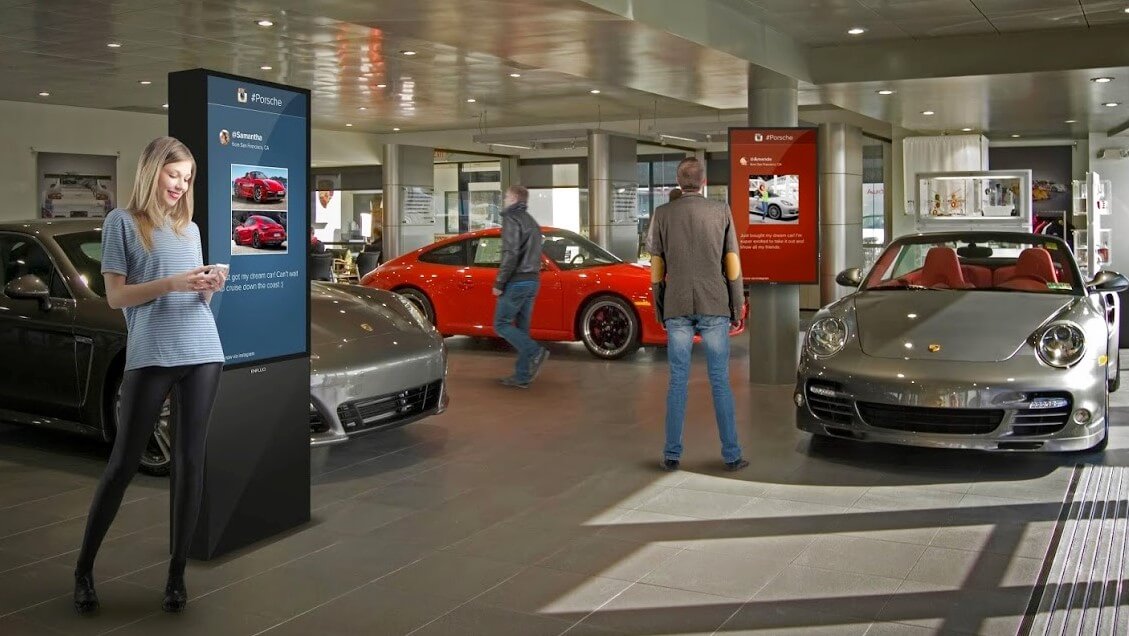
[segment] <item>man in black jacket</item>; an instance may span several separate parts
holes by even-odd
[[[538,223],[527,211],[528,191],[524,186],[514,185],[507,189],[504,200],[505,208],[502,213],[502,256],[493,291],[497,299],[494,324],[495,332],[510,343],[519,352],[514,374],[501,382],[507,386],[526,388],[536,377],[549,354],[548,350],[537,344],[529,335],[532,313],[539,287],[542,252],[542,234]]]

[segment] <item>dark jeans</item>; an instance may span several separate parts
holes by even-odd
[[[119,508],[125,491],[138,469],[142,454],[153,432],[165,399],[175,387],[174,397],[177,416],[173,446],[174,491],[172,495],[172,556],[170,572],[182,573],[200,508],[207,429],[222,370],[221,362],[173,367],[148,367],[126,371],[122,382],[121,411],[111,456],[92,501],[77,567],[80,572],[91,571],[98,550]]]
[[[515,368],[514,378],[521,382],[529,382],[532,377],[532,363],[542,349],[529,335],[533,309],[539,287],[539,281],[518,281],[507,285],[502,295],[497,298],[494,325],[495,332],[513,346],[519,352]]]
[[[725,316],[692,315],[666,319],[665,324],[668,336],[668,355],[670,374],[667,398],[665,458],[678,460],[681,456],[684,418],[685,414],[694,334],[700,335],[706,351],[707,372],[711,387],[716,420],[724,462],[733,462],[742,458],[736,430],[734,398],[729,382],[729,339],[730,319]]]

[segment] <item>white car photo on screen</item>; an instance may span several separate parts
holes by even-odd
[[[749,205],[750,223],[795,222],[799,217],[798,200],[799,179],[798,175],[758,175],[749,178]]]

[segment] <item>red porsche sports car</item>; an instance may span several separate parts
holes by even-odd
[[[582,341],[592,354],[603,359],[619,359],[644,345],[666,345],[666,333],[655,318],[651,294],[650,272],[648,266],[626,263],[580,235],[560,229],[544,228],[541,286],[532,317],[531,335],[537,340]],[[502,254],[500,228],[491,228],[446,239],[385,263],[362,278],[362,285],[398,292],[419,307],[443,335],[495,336],[492,324],[496,301],[491,291]],[[732,334],[743,332],[744,322]]]
[[[250,245],[255,248],[260,248],[266,246],[280,246],[286,239],[286,229],[282,224],[268,217],[256,215],[252,215],[243,223],[235,227],[233,231],[233,238],[237,245]]]
[[[233,184],[233,194],[235,198],[249,199],[259,203],[275,200],[282,200],[286,194],[286,187],[279,181],[268,178],[266,174],[260,171],[247,172],[243,177],[236,178]]]

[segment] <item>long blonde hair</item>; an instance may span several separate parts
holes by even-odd
[[[152,235],[155,228],[165,225],[166,217],[171,220],[173,230],[179,235],[190,224],[193,214],[193,184],[196,174],[196,163],[190,150],[176,138],[166,136],[155,139],[146,146],[139,160],[130,199],[126,208],[134,218],[143,244],[147,251],[152,250]],[[165,165],[183,161],[192,161],[192,179],[187,190],[171,209],[166,209],[159,191],[159,175]]]

